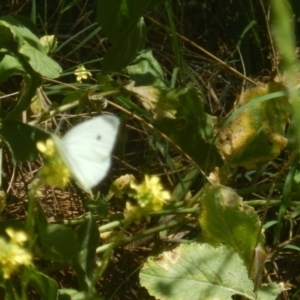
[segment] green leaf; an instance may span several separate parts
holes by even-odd
[[[72,103],[79,100],[85,93],[85,91],[80,89],[76,90],[75,90],[67,93],[65,97],[62,102],[62,105],[66,105],[67,104]]]
[[[182,179],[181,177],[180,180],[178,183],[174,188],[172,192],[171,199],[176,199],[176,201],[184,201],[187,195],[191,188],[192,184],[194,184],[195,181],[198,177],[199,179],[199,173],[200,173],[198,169],[194,167],[191,167],[191,168],[187,170],[185,175]]]
[[[151,7],[166,1],[161,0],[142,0],[144,1],[136,0],[99,0],[97,9],[98,19],[99,24],[102,28],[111,42],[114,43],[121,37],[127,34],[128,30],[133,24],[137,24],[145,11]]]
[[[20,62],[13,56],[7,53],[2,52],[2,54],[0,51],[0,82],[2,82],[6,80],[11,76],[15,74],[25,74],[25,70]]]
[[[39,224],[39,228],[40,248],[40,254],[47,259],[49,259],[63,263],[72,263],[77,260],[79,248],[77,234],[70,228],[63,225],[54,224],[56,225],[49,224],[45,226]]]
[[[56,300],[57,298],[58,289],[58,285],[56,281],[44,274],[40,272],[34,268],[30,270],[26,271],[26,276],[28,277],[29,283],[35,287],[40,293],[42,297],[42,299]]]
[[[286,245],[282,248],[285,249],[290,249],[298,251],[300,251],[300,247],[290,244],[288,245]]]
[[[10,16],[4,16],[0,18],[0,36],[1,34],[0,48],[8,49],[8,51],[14,54],[18,60],[20,60],[21,64],[28,63],[34,71],[45,77],[52,78],[58,77],[61,72],[60,66],[46,54],[44,49],[38,38],[20,22],[14,18]]]
[[[255,99],[272,93],[275,91],[281,91],[284,89],[282,85],[274,83],[267,84],[269,85],[252,88],[245,91],[241,96],[238,102],[235,106],[237,110],[247,104],[247,107],[231,120],[229,124],[222,129],[216,141],[216,145],[221,154],[226,162],[232,166],[243,166],[249,169],[257,169],[263,164],[277,158],[287,144],[287,139],[285,136],[285,128],[290,118],[291,108],[288,98],[285,96],[272,99],[266,101],[254,102]]]
[[[40,75],[32,70],[25,62],[23,66],[27,75],[24,75],[24,88],[20,98],[19,99],[17,105],[6,114],[5,119],[12,119],[18,116],[25,110],[30,107],[31,99],[35,96],[36,92],[36,89],[41,85],[42,81],[42,79]]]
[[[142,1],[138,0],[99,0],[97,10],[99,26],[101,26],[107,37],[113,44],[112,48],[108,50],[104,58],[102,71],[104,75],[111,72],[119,71],[130,63],[136,57],[137,53],[142,47],[145,41],[146,33],[146,29],[142,17],[143,13],[152,7],[166,1],[160,0],[146,0]]]
[[[0,134],[3,139],[8,146],[13,156],[13,160],[16,162],[22,161],[31,160],[35,159],[38,153],[36,146],[38,141],[43,141],[49,138],[49,134],[42,130],[17,121],[9,120],[3,120],[0,124]]]
[[[257,300],[276,300],[278,296],[281,292],[281,288],[280,287],[277,283],[273,282],[271,283],[270,283],[266,286],[264,286],[258,289]]]
[[[4,72],[0,76],[0,81],[6,80],[10,76],[14,74],[23,74],[25,83],[23,92],[16,106],[5,116],[3,112],[1,112],[1,118],[13,119],[29,107],[31,100],[35,94],[36,90],[42,83],[42,76],[53,78],[58,77],[61,71],[60,66],[54,61],[46,55],[45,51],[38,38],[18,20],[10,16],[5,16],[0,18],[0,33],[1,37],[0,44],[1,58],[0,65],[0,70]]]
[[[166,87],[164,80],[164,73],[160,65],[157,61],[153,56],[151,51],[144,51],[137,56],[133,64],[127,67],[127,70],[130,76],[130,79],[135,82],[135,86],[150,86],[148,85]]]
[[[148,292],[156,298],[169,300],[176,299],[197,299],[214,300],[212,299],[226,300],[230,299],[234,295],[240,295],[251,299],[255,299],[255,295],[253,292],[253,283],[248,277],[246,269],[238,255],[225,246],[215,248],[207,244],[183,244],[171,251],[162,253],[159,257],[153,258],[149,258],[140,272],[140,280],[142,285],[147,288]]]
[[[25,43],[19,51],[27,60],[34,71],[38,73],[42,76],[49,78],[54,78],[59,77],[60,74],[62,70],[60,66],[53,60],[48,56],[42,52],[40,50],[33,47],[28,43]]]
[[[85,280],[91,283],[93,272],[95,268],[95,261],[96,249],[99,244],[99,233],[97,225],[94,219],[91,214],[90,214],[80,226],[77,231],[79,247],[79,252],[78,261],[81,267],[85,274]]]
[[[201,209],[199,219],[200,225],[206,235],[214,240],[228,245],[240,255],[248,269],[251,271],[252,265],[253,254],[260,228],[260,221],[254,209],[242,203],[242,200],[234,190],[228,187],[220,185],[206,185],[201,196]],[[261,232],[258,245],[262,251],[264,247],[264,236]],[[261,251],[259,255],[264,256]]]
[[[121,36],[117,40],[113,45],[106,53],[103,60],[102,69],[102,74],[107,74],[111,72],[116,72],[121,70],[134,60],[136,56],[138,51],[142,48],[146,39],[146,28],[143,19],[140,19],[133,27],[129,27],[127,31]]]
[[[5,290],[5,297],[2,299],[7,300],[20,300],[20,297],[18,292],[18,288],[14,286],[12,280],[6,280],[2,278],[0,280],[0,287],[2,287],[3,288],[1,292],[4,290]]]
[[[263,226],[264,230],[268,229],[270,227],[276,225],[274,224],[278,224],[278,220],[273,220],[266,222]]]

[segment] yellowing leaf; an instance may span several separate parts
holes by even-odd
[[[134,94],[144,107],[147,110],[153,113],[153,118],[158,120],[164,118],[175,119],[176,109],[177,104],[178,106],[178,92],[165,88],[161,87],[149,86],[134,86],[134,81],[126,86],[124,88],[128,91]]]
[[[290,113],[290,106],[287,97],[280,97],[257,103],[245,109],[224,128],[219,135],[216,141],[216,146],[225,161],[232,166],[243,166],[249,169],[257,169],[260,165],[276,158],[281,152],[287,144],[287,139],[285,136],[285,127],[289,119]],[[263,86],[252,88],[245,91],[241,96],[236,105],[236,109],[256,98],[269,94],[273,92],[282,90],[284,88],[279,84],[274,83]]]

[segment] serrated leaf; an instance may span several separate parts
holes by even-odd
[[[49,134],[41,129],[34,127],[28,125],[17,121],[9,120],[3,120],[0,124],[0,134],[3,139],[8,146],[13,155],[14,162],[32,160],[36,158],[38,151],[35,144],[39,141],[43,141],[49,138]]]
[[[247,275],[247,271],[242,261],[237,254],[225,246],[215,248],[207,244],[195,244],[183,244],[171,251],[165,252],[156,258],[149,258],[140,273],[141,284],[146,287],[149,293],[154,296],[161,299],[172,300],[186,299],[225,300],[231,299],[232,295],[240,295],[251,299],[255,299],[255,295],[253,292],[253,284]]]
[[[253,253],[256,245],[258,234],[261,228],[260,225],[260,221],[254,209],[244,204],[241,199],[234,190],[228,187],[220,185],[206,185],[201,196],[201,207],[199,219],[200,225],[206,235],[218,242],[227,244],[238,253],[245,263],[245,264],[251,272]],[[264,245],[264,236],[261,232],[258,245],[263,249]]]
[[[257,300],[275,300],[281,292],[280,286],[277,283],[273,282],[271,283],[270,283],[266,286],[264,286],[258,289],[257,298]]]

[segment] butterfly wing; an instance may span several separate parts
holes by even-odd
[[[54,139],[63,160],[78,183],[84,190],[89,190],[95,186],[106,176],[111,164],[111,155],[117,136],[119,124],[119,120],[117,117],[110,115],[106,115],[93,118],[74,127],[69,131],[65,135],[61,140]]]

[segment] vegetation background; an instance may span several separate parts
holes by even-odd
[[[0,62],[1,96],[1,118],[8,120],[16,120],[62,134],[73,125],[103,110],[118,115],[122,123],[111,172],[96,190],[98,194],[96,201],[71,182],[65,191],[45,185],[40,196],[34,196],[35,210],[30,210],[32,180],[42,165],[41,157],[29,161],[29,143],[15,145],[9,136],[21,137],[12,123],[3,123],[0,133],[7,145],[2,152],[2,190],[6,196],[0,228],[2,233],[9,227],[28,231],[35,269],[22,270],[9,279],[1,279],[0,299],[54,299],[58,293],[60,299],[173,299],[183,297],[175,288],[178,279],[190,280],[181,274],[174,278],[157,269],[165,264],[176,271],[178,257],[188,262],[187,253],[213,253],[220,260],[230,250],[238,267],[235,274],[239,279],[231,278],[226,269],[232,270],[229,262],[216,272],[226,274],[216,283],[210,274],[196,279],[207,288],[213,282],[217,287],[208,291],[191,285],[185,295],[191,299],[213,299],[213,295],[223,299],[299,299],[299,163],[297,137],[291,111],[297,116],[286,93],[291,90],[288,59],[276,38],[281,32],[273,9],[274,3],[260,0],[214,0],[208,1],[150,0],[141,5],[138,0],[113,0],[1,1],[1,16],[12,16],[38,37],[53,35],[57,38],[57,45],[49,55],[63,69],[59,76],[49,76],[34,67],[40,81],[27,108],[8,118],[28,85],[24,72],[7,71]],[[136,200],[128,188],[129,173],[142,183],[145,174],[158,175],[165,189],[170,191],[172,201],[161,210],[142,211],[143,218],[128,222],[124,213],[129,198],[134,206]],[[287,25],[286,43],[294,39],[291,52],[298,54],[300,7],[299,0],[289,2],[287,15],[282,16]],[[245,138],[237,151],[228,152],[224,145],[235,133],[234,129],[246,120],[250,120],[243,128],[246,133],[253,129],[257,134]],[[190,272],[192,264],[200,274],[203,259],[195,256],[195,261],[179,265]],[[75,72],[81,64],[92,75],[78,81]],[[264,284],[275,284],[263,295],[256,291]],[[213,247],[206,249],[183,248],[191,243]],[[292,75],[297,86],[298,66],[294,56],[291,60],[296,70]],[[13,51],[4,41],[0,53]],[[232,114],[245,104],[249,105],[238,114]],[[239,268],[250,276],[244,278],[240,273]],[[215,207],[210,206],[213,201],[222,201]],[[161,264],[153,266],[158,255]],[[129,85],[132,80],[137,83],[136,88]],[[166,253],[173,253],[176,257],[165,257]],[[225,226],[232,236],[227,238]],[[8,131],[7,124],[16,131]],[[221,287],[227,291],[222,296]],[[2,37],[6,31],[1,27]]]

